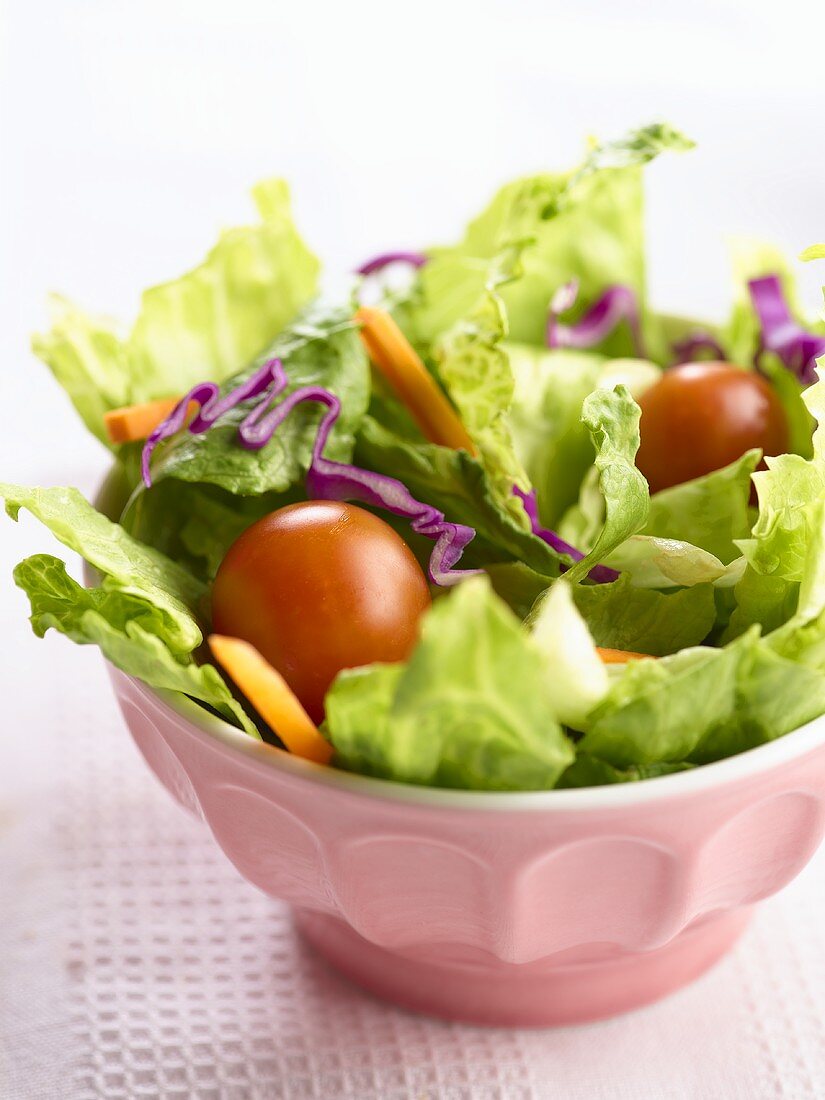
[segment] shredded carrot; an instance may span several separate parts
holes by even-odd
[[[279,672],[268,663],[254,646],[240,639],[222,635],[210,635],[209,644],[215,657],[260,714],[278,735],[291,753],[322,764],[328,763],[332,755],[332,747],[319,731]]]
[[[361,323],[361,337],[372,361],[387,380],[407,407],[424,435],[432,442],[456,449],[463,449],[474,455],[476,449],[460,418],[414,349],[391,316],[385,311],[371,307],[361,307],[355,314],[355,320]]]
[[[104,424],[110,441],[114,443],[125,443],[145,439],[174,410],[181,397],[169,397],[150,402],[121,407],[104,413]],[[188,415],[192,414],[197,407],[193,401],[188,411]]]
[[[597,652],[604,663],[611,664],[626,663],[627,661],[641,659],[655,659],[651,655],[628,651],[597,647]]]

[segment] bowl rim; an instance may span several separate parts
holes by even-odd
[[[382,779],[312,762],[254,738],[180,693],[154,688],[131,676],[114,670],[162,708],[183,721],[198,738],[215,741],[234,754],[240,753],[254,769],[258,764],[292,778],[372,800],[412,803],[422,808],[465,811],[528,812],[589,812],[634,807],[662,800],[689,797],[745,779],[754,778],[825,745],[825,715],[771,741],[735,755],[685,771],[638,781],[599,786],[515,792],[481,791],[424,786]]]
[[[109,666],[171,715],[184,720],[200,740],[205,735],[231,751],[245,756],[248,766],[256,767],[256,762],[297,779],[374,800],[401,802],[435,809],[473,811],[589,812],[649,804],[664,799],[685,797],[759,775],[825,745],[825,714],[789,733],[728,758],[672,774],[631,782],[589,787],[512,792],[502,791],[482,791],[424,786],[368,776],[309,761],[252,737],[181,693],[154,688]],[[103,478],[93,498],[95,506],[106,513],[106,499],[117,493],[118,467],[114,464]],[[93,579],[93,570],[87,566],[84,572],[87,582]]]

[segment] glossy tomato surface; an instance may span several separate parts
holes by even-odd
[[[288,506],[268,515],[247,529],[230,548],[216,576],[212,596],[214,631],[249,641],[284,677],[316,723],[323,718],[323,700],[330,683],[341,669],[377,662],[394,662],[407,658],[417,638],[420,617],[431,603],[426,577],[408,546],[387,523],[365,510],[345,503],[313,500]]]
[[[787,451],[789,440],[787,418],[776,392],[762,376],[723,362],[702,362],[681,365],[666,370],[660,379],[641,396],[641,442],[636,464],[648,480],[652,493],[695,478],[732,463],[751,448],[760,448],[769,456]]]

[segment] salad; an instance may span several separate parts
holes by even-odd
[[[114,463],[98,509],[73,488],[0,485],[11,518],[25,508],[89,564],[86,586],[71,577],[60,557],[41,553],[19,563],[13,578],[29,598],[35,634],[55,629],[80,644],[97,645],[112,665],[158,689],[187,696],[249,735],[331,766],[408,783],[485,790],[529,790],[635,781],[700,766],[777,738],[825,712],[825,386],[816,365],[825,352],[825,323],[803,316],[789,264],[769,246],[741,241],[734,249],[735,295],[724,325],[657,313],[645,286],[642,177],[646,162],[692,143],[668,125],[655,124],[589,149],[577,168],[515,180],[502,188],[453,245],[389,253],[363,263],[348,294],[332,302],[319,295],[320,264],[293,224],[286,185],[274,179],[254,188],[258,222],[226,231],[198,268],[146,292],[130,331],[55,298],[51,329],[32,344]],[[802,259],[825,258],[821,244]]]

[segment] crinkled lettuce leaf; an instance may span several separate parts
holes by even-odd
[[[734,585],[744,575],[745,563],[738,542],[749,534],[752,521],[752,511],[749,506],[751,476],[760,458],[760,452],[753,449],[728,466],[704,476],[659,492],[651,496],[647,520],[641,532],[620,545],[605,559],[605,564],[630,575],[635,586],[662,588],[709,583],[727,587]],[[585,515],[594,510],[580,503],[580,512]]]
[[[798,588],[796,606],[792,615],[766,638],[766,643],[777,653],[810,666],[825,670],[825,498],[805,508],[807,527],[807,547],[806,558]]]
[[[766,459],[767,469],[753,474],[759,505],[759,512],[749,537],[738,539],[736,543],[748,562],[745,573],[734,589],[736,604],[723,640],[729,640],[745,632],[751,624],[758,623],[766,633],[782,625],[793,613],[800,585],[810,564],[810,548],[816,508],[825,495],[825,383],[821,378],[804,392],[803,400],[816,425],[810,459],[791,453]]]
[[[187,571],[205,583],[212,581],[229,547],[254,522],[276,509],[303,499],[304,495],[298,487],[286,493],[268,493],[247,497],[234,495],[213,485],[188,482],[170,478],[153,485],[151,489],[133,496],[131,505],[120,518],[120,524],[135,538],[156,548],[185,567]]]
[[[500,286],[519,278],[518,250],[510,250],[515,254],[495,262],[490,281],[472,311],[453,326],[438,342],[434,354],[440,378],[457,409],[465,428],[476,446],[481,461],[503,507],[524,523],[524,510],[513,491],[514,486],[529,490],[529,479],[516,454],[508,417],[513,399],[514,378],[507,350],[501,345],[508,333],[507,318],[499,292]]]
[[[711,632],[716,616],[714,593],[710,584],[704,583],[668,592],[634,586],[628,574],[623,574],[616,582],[609,584],[578,586],[574,591],[575,603],[597,645],[608,648],[658,656],[663,656],[703,642]]]
[[[536,490],[541,520],[552,529],[565,510],[577,500],[581,482],[593,462],[594,453],[591,438],[580,417],[585,398],[596,388],[605,360],[595,353],[563,349],[552,351],[524,344],[507,343],[507,352],[514,381],[514,390],[509,420],[517,454]]]
[[[14,579],[31,599],[33,628],[40,637],[51,626],[81,644],[97,644],[112,664],[156,687],[181,691],[204,702],[254,736],[258,731],[229,691],[217,669],[195,663],[194,654],[202,643],[201,612],[207,587],[180,565],[153,547],[145,545],[96,510],[76,490],[60,488],[36,489],[0,484],[8,513],[16,519],[22,507],[33,513],[66,546],[80,554],[102,576],[99,586],[87,589],[76,583],[67,573],[63,562],[49,555],[37,555],[19,564]]]
[[[574,749],[555,716],[557,695],[541,652],[512,612],[494,595],[486,578],[473,578],[435,603],[423,622],[421,640],[406,665],[381,665],[341,672],[326,698],[326,727],[340,765],[356,771],[411,783],[482,790],[526,790],[551,788],[573,759]]]
[[[215,485],[233,494],[244,495],[284,492],[303,479],[310,462],[314,442],[323,410],[319,405],[302,405],[294,410],[268,443],[260,450],[248,450],[238,444],[237,431],[240,423],[261,397],[238,404],[207,432],[196,435],[183,431],[156,451],[151,472],[156,483],[168,478]],[[345,463],[351,458],[355,434],[369,403],[370,381],[368,360],[349,309],[313,305],[279,335],[257,362],[225,381],[224,390],[233,389],[267,359],[279,356],[290,381],[282,396],[304,386],[320,385],[336,394],[341,399],[341,413],[330,434],[324,456]]]
[[[551,580],[520,562],[509,562],[486,565],[485,570],[497,595],[504,600],[520,619],[524,620],[528,618],[539,597],[547,590]]]
[[[730,465],[688,482],[657,492],[651,497],[647,521],[642,534],[689,543],[703,549],[726,565],[742,554],[736,541],[748,537],[752,522],[749,506],[751,478],[761,458],[760,450],[750,450]]]
[[[789,433],[788,451],[808,459],[812,458],[812,437],[816,424],[805,402],[805,394],[807,387],[801,383],[793,372],[787,369],[777,356],[767,353],[760,358],[760,371],[765,374],[780,400],[786,415]]]
[[[598,786],[618,783],[635,782],[687,770],[695,766],[686,762],[671,764],[633,765],[625,769],[620,769],[587,754],[579,752],[573,764],[562,775],[557,785],[558,789]]]
[[[727,565],[708,552],[689,543],[646,535],[633,535],[605,558],[604,564],[626,575],[635,587],[652,589],[688,586],[711,583],[719,587],[732,587],[741,577],[747,564],[742,556]]]
[[[591,545],[603,521],[602,499],[596,484],[592,509],[583,500],[581,513],[575,506],[580,492],[593,494],[593,486],[584,484],[593,462],[594,450],[590,434],[581,417],[584,400],[595,388],[612,389],[623,383],[636,400],[659,376],[659,369],[649,361],[634,359],[606,359],[597,353],[570,349],[546,349],[510,342],[506,347],[516,385],[509,418],[517,453],[537,493],[539,513],[543,523],[553,529],[568,528],[560,532],[567,541],[584,550]]]
[[[794,615],[798,602],[800,582],[791,581],[780,575],[764,575],[745,562],[744,572],[733,590],[733,605],[729,610],[728,620],[720,639],[721,644],[726,644],[747,631],[753,624],[758,624],[764,633],[770,633],[788,621]]]
[[[155,604],[115,587],[84,588],[69,576],[62,561],[50,555],[41,554],[26,559],[14,569],[15,582],[28,596],[31,606],[31,621],[34,632],[40,638],[52,627],[76,643],[97,645],[111,663],[129,675],[139,678],[154,687],[183,693],[208,705],[222,716],[256,738],[260,736],[255,726],[235,699],[217,669],[210,665],[199,666],[191,658],[176,654],[170,643],[165,615]]]
[[[825,711],[825,673],[774,653],[754,628],[723,649],[693,648],[656,661],[629,662],[621,678],[613,683],[606,699],[590,714],[580,750],[618,768],[685,762],[703,763],[738,753],[788,733]]]
[[[569,317],[574,321],[609,285],[619,283],[629,286],[644,300],[644,263],[641,167],[664,150],[689,148],[691,143],[668,125],[655,124],[633,131],[618,141],[593,146],[577,169],[568,172],[541,174],[516,180],[501,189],[484,212],[471,222],[462,241],[454,247],[429,250],[430,260],[419,273],[414,294],[400,317],[413,340],[427,346],[469,311],[485,286],[488,261],[510,245],[530,242],[523,255],[523,276],[502,290],[513,340],[543,345],[546,314],[551,295],[564,283],[577,278],[580,289],[578,304]],[[633,354],[629,332],[623,326],[605,342],[604,350],[613,355]]]
[[[759,503],[759,513],[750,538],[739,540],[739,547],[756,570],[765,575],[780,575],[789,580],[801,580],[806,557],[809,532],[807,508],[825,497],[825,383],[820,375],[819,381],[805,391],[804,400],[818,426],[812,440],[813,454],[811,459],[805,459],[795,453],[766,458],[767,470],[758,472],[753,477]]]
[[[66,546],[79,554],[100,573],[106,577],[105,585],[127,595],[143,599],[153,605],[164,622],[164,633],[172,650],[178,655],[190,652],[201,644],[202,634],[195,613],[206,591],[205,586],[178,564],[154,548],[138,541],[88,503],[78,490],[71,488],[31,488],[0,483],[0,496],[5,499],[7,513],[16,520],[21,509],[27,509]]]
[[[108,446],[103,420],[104,412],[120,406],[181,394],[203,379],[221,381],[248,364],[316,293],[320,264],[293,226],[287,185],[278,179],[263,182],[252,191],[261,219],[257,225],[226,230],[202,264],[177,279],[149,289],[143,294],[139,315],[128,335],[110,320],[89,315],[62,298],[54,297],[51,331],[33,339],[33,350],[50,368],[90,430]]]
[[[639,444],[640,409],[625,386],[620,385],[614,390],[597,389],[585,399],[582,414],[583,422],[591,434],[595,451],[595,466],[598,472],[599,490],[604,500],[605,516],[604,523],[590,550],[582,560],[574,564],[567,575],[569,581],[576,582],[586,577],[592,567],[601,562],[618,546],[644,526],[648,515],[649,495],[647,482],[635,466],[635,457]]]

